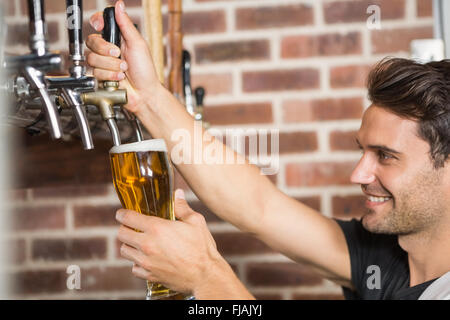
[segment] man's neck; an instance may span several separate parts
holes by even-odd
[[[450,270],[450,227],[443,223],[441,226],[424,232],[411,235],[402,236],[398,236],[399,246],[408,253],[408,260],[410,272],[410,287],[423,283],[441,276]]]

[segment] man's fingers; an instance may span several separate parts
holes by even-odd
[[[205,220],[204,216],[199,213],[195,212],[189,205],[185,199],[183,190],[178,188],[175,192],[174,208],[176,218],[182,221],[196,225],[200,225],[205,224]]]
[[[140,242],[141,244],[143,234],[135,231],[125,226],[121,226],[117,235],[117,239],[122,242],[127,244],[132,247],[140,249]]]
[[[113,44],[108,42],[101,37],[100,35],[96,34],[90,34],[87,39],[86,41],[86,45],[91,51],[100,55],[106,56],[119,57],[120,55],[120,48],[119,48]]]
[[[115,72],[113,71],[96,68],[95,69],[94,67],[93,72],[94,77],[101,81],[107,80],[112,81],[120,81],[125,79],[125,74],[122,72]]]
[[[126,244],[122,244],[120,248],[120,253],[122,257],[128,260],[132,261],[136,264],[140,265],[141,266],[145,266],[149,263],[147,263],[147,258],[144,253],[143,253],[135,248]]]
[[[142,38],[140,34],[134,25],[132,21],[128,15],[125,11],[125,5],[123,1],[117,1],[115,5],[115,15],[116,21],[120,29],[122,36],[126,42],[131,42],[140,40]]]
[[[97,31],[101,31],[104,27],[103,13],[101,12],[97,12],[93,14],[89,20],[90,25]]]
[[[139,230],[145,232],[151,232],[156,225],[160,225],[171,221],[160,218],[153,216],[148,216],[137,212],[132,210],[123,209],[119,209],[116,213],[116,218],[119,222],[128,227],[134,229]]]
[[[177,189],[175,192],[174,208],[176,218],[180,220],[184,220],[188,218],[190,214],[192,214],[193,211],[189,206],[185,199],[184,191],[181,189]]]
[[[120,59],[112,57],[103,56],[93,52],[90,52],[87,56],[87,61],[89,65],[95,68],[97,68],[118,72],[125,72],[128,68],[128,66],[126,62]]]
[[[137,277],[145,280],[149,280],[152,281],[152,276],[151,272],[136,264],[134,264],[132,269],[132,273]]]

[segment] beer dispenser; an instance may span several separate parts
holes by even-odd
[[[127,93],[125,89],[120,89],[118,81],[97,81],[95,77],[86,74],[85,59],[83,52],[83,11],[82,0],[66,0],[66,12],[69,43],[69,55],[70,65],[65,76],[51,74],[60,71],[62,58],[60,54],[49,52],[44,7],[44,0],[27,0],[30,32],[29,45],[30,54],[16,56],[5,56],[0,51],[0,62],[6,76],[0,85],[0,89],[9,102],[8,108],[0,108],[0,121],[24,128],[32,135],[47,131],[53,139],[67,138],[79,136],[85,150],[94,149],[93,134],[104,128],[104,132],[109,132],[113,145],[121,145],[121,140],[128,141],[132,138],[137,141],[143,141],[143,135],[138,119],[122,106],[127,103]],[[189,113],[197,120],[203,120],[203,99],[205,91],[202,87],[192,90],[190,79],[191,62],[189,52],[182,53],[181,14],[181,0],[169,1],[169,21],[168,44],[171,60],[168,87],[186,106]],[[115,20],[114,7],[106,7],[103,14],[105,24],[102,35],[104,39],[120,47],[120,31]]]
[[[126,89],[119,89],[119,81],[102,81],[102,88],[94,92],[84,93],[82,97],[87,104],[95,105],[99,110],[103,119],[107,124],[111,133],[113,143],[116,147],[121,144],[120,134],[115,120],[116,116],[113,107],[116,105],[123,105],[127,103]],[[114,44],[120,48],[121,34],[115,19],[114,7],[106,7],[103,12],[104,26],[102,34],[103,39]]]
[[[29,42],[30,53],[25,55],[15,56],[5,56],[2,62],[2,67],[5,73],[6,83],[2,84],[1,88],[15,98],[17,103],[12,103],[14,110],[1,110],[8,113],[3,115],[8,123],[24,127],[38,123],[44,114],[50,135],[54,139],[60,139],[62,136],[62,128],[59,116],[59,111],[48,90],[48,84],[44,75],[50,71],[58,70],[61,63],[61,55],[48,52],[47,29],[45,21],[44,4],[42,0],[28,0],[29,28],[30,35]],[[36,106],[39,110],[36,114],[33,110],[32,106]]]
[[[66,0],[67,10],[67,26],[69,38],[69,52],[72,65],[69,69],[69,76],[59,77],[47,77],[48,89],[58,96],[59,105],[64,108],[69,108],[72,110],[79,127],[81,138],[85,150],[94,149],[91,133],[86,115],[85,101],[82,95],[86,92],[90,92],[95,90],[97,86],[95,77],[85,75],[85,67],[81,64],[85,59],[83,52],[82,23],[82,0]]]

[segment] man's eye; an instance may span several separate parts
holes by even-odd
[[[394,157],[382,151],[379,151],[378,154],[379,159],[382,160],[386,160],[391,159]]]

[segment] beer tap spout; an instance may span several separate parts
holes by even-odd
[[[93,141],[91,133],[86,115],[84,106],[81,97],[80,93],[72,89],[65,87],[61,89],[62,98],[71,106],[76,120],[78,124],[83,145],[85,150],[89,150],[94,148]]]
[[[43,102],[44,112],[46,116],[47,121],[50,127],[50,134],[53,139],[58,139],[62,137],[62,130],[60,121],[58,113],[55,105],[51,100],[46,88],[43,74],[38,70],[30,66],[26,66],[23,71],[23,74],[26,80],[29,82],[33,89],[36,89],[38,94]]]
[[[121,141],[118,127],[116,122],[114,119],[110,118],[111,119],[107,119],[106,122],[110,130],[113,143],[114,146],[118,146],[121,145]]]

